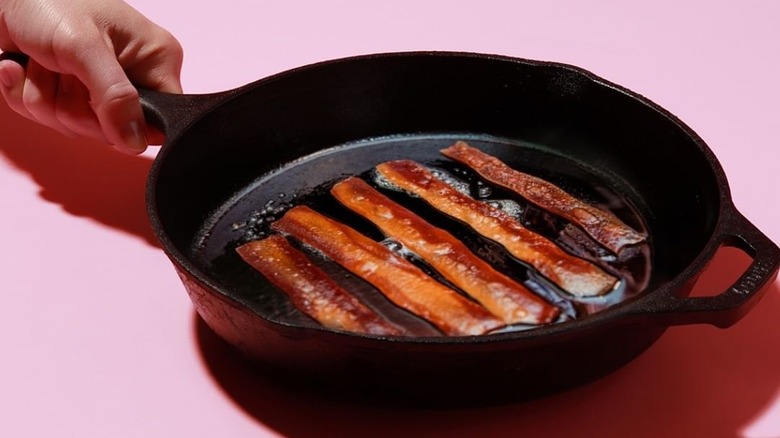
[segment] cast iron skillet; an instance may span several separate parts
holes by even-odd
[[[296,381],[324,381],[336,386],[422,400],[474,401],[532,397],[585,382],[618,368],[648,348],[671,325],[706,323],[726,328],[738,320],[752,307],[778,274],[779,249],[733,207],[724,171],[702,139],[676,117],[641,96],[574,66],[489,55],[433,52],[370,55],[331,61],[295,69],[219,94],[177,96],[143,92],[146,116],[168,136],[148,179],[148,211],[154,230],[179,274],[199,314],[214,331],[246,355]],[[240,261],[232,250],[245,236],[244,225],[265,208],[277,213],[345,176],[363,174],[387,159],[410,158],[428,164],[440,163],[439,149],[463,138],[513,165],[562,181],[571,190],[586,193],[592,184],[610,188],[635,209],[650,237],[652,269],[647,286],[642,293],[593,315],[532,330],[475,337],[384,338],[330,331],[287,317],[289,306],[281,293]],[[714,297],[686,298],[696,280],[721,245],[739,247],[754,260],[733,286]]]

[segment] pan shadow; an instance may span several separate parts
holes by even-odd
[[[780,285],[776,282],[771,286],[762,300],[743,320],[727,330],[706,326],[673,327],[643,355],[617,371],[590,384],[538,400],[475,408],[408,408],[386,405],[380,400],[351,400],[284,384],[246,360],[221,339],[196,315],[195,329],[203,360],[216,382],[231,400],[260,423],[288,437],[313,437],[371,436],[376,437],[419,436],[432,437],[513,436],[649,437],[680,436],[735,437],[772,402],[780,386],[780,349],[776,348],[776,334],[780,332]],[[720,251],[697,284],[695,294],[701,296],[724,290],[744,269],[749,260],[738,250],[725,249]]]
[[[145,203],[145,181],[153,160],[147,157],[131,157],[120,154],[105,145],[94,142],[68,139],[55,131],[41,126],[16,114],[4,104],[0,102],[0,130],[3,134],[0,144],[0,152],[18,169],[28,174],[40,187],[39,195],[47,201],[61,206],[64,211],[72,215],[91,219],[101,224],[141,238],[150,245],[159,246],[147,219]]]
[[[384,405],[381,400],[352,400],[283,384],[251,364],[215,335],[196,314],[194,326],[202,359],[215,382],[233,403],[260,423],[286,436],[305,438],[356,436],[390,437],[405,436],[447,437],[496,436],[633,436],[637,437],[678,436],[734,437],[770,404],[780,388],[780,352],[775,341],[780,329],[780,284],[773,284],[762,301],[739,323],[726,331],[707,326],[674,327],[643,355],[619,370],[591,384],[538,400],[477,408],[415,409]],[[0,152],[18,169],[28,174],[40,187],[40,197],[61,207],[66,212],[141,238],[150,245],[159,246],[150,229],[145,210],[145,179],[153,160],[146,157],[125,157],[97,143],[70,140],[22,118],[0,104]],[[697,286],[696,296],[724,289],[745,264],[738,252],[729,252],[715,259]]]

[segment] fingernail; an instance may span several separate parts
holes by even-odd
[[[121,149],[124,152],[133,155],[137,155],[145,151],[148,145],[147,140],[141,128],[141,124],[136,121],[129,122],[130,123],[125,131],[123,138],[124,142]]]

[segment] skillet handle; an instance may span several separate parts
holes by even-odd
[[[141,106],[147,122],[164,133],[167,143],[180,135],[188,126],[210,110],[236,94],[238,90],[232,90],[209,94],[171,94],[143,88],[138,88]]]
[[[735,208],[731,207],[725,221],[720,238],[721,246],[739,248],[754,259],[743,274],[726,290],[719,295],[708,297],[680,297],[667,290],[657,302],[651,313],[661,314],[660,320],[668,325],[678,325],[706,323],[722,328],[729,327],[738,321],[758,302],[761,295],[766,292],[777,277],[780,264],[780,249],[740,213]]]
[[[26,68],[29,61],[29,57],[23,53],[13,52],[9,52],[5,51],[0,53],[0,61],[6,60],[10,60],[15,62]]]
[[[218,93],[206,94],[184,94],[180,95],[165,93],[143,88],[138,88],[141,106],[147,122],[163,132],[168,140],[177,137],[185,128],[210,109],[218,105],[238,93],[238,89]],[[24,53],[0,51],[0,61],[7,60],[13,61],[26,67],[30,58]]]

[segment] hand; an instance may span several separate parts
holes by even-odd
[[[20,114],[72,137],[87,137],[113,144],[121,151],[132,154],[142,153],[149,143],[160,144],[163,136],[145,125],[136,86],[174,93],[181,93],[180,74],[183,55],[180,44],[170,33],[156,25],[121,0],[0,0],[0,50],[12,52],[22,52],[31,58],[25,68],[10,60],[0,61],[0,91],[11,108]]]

